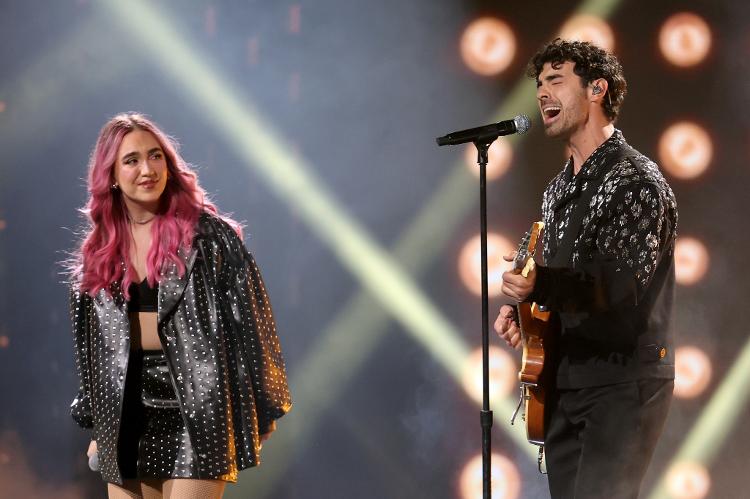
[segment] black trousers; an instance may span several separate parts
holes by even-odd
[[[620,384],[571,390],[559,390],[553,394],[548,403],[550,408],[549,423],[545,441],[546,460],[550,492],[553,499],[637,499],[641,484],[666,419],[673,392],[673,380],[657,379],[645,379]]]

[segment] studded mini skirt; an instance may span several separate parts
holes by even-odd
[[[199,478],[198,469],[194,451],[180,411],[164,353],[160,351],[131,350],[126,378],[121,425],[118,442],[118,462],[123,479],[141,479]],[[223,475],[215,477],[201,476],[235,482],[237,476]]]

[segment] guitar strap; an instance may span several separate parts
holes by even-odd
[[[599,186],[592,183],[580,196],[561,244],[547,265],[551,267],[568,267],[573,250],[573,246],[577,238],[584,218],[593,197]],[[629,144],[618,151],[610,161],[613,164],[619,163],[624,157],[629,159],[637,153]]]

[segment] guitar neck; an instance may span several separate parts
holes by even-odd
[[[544,222],[534,222],[530,231],[526,233],[519,246],[517,254],[513,264],[513,269],[517,271],[522,271],[526,275],[533,267],[533,259],[538,239],[541,235],[544,227]]]

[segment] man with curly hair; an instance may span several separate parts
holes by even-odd
[[[504,272],[502,293],[518,302],[535,302],[551,311],[558,327],[551,340],[555,340],[555,354],[546,360],[550,383],[545,406],[545,450],[550,492],[553,498],[636,498],[668,412],[674,381],[674,357],[670,327],[674,293],[674,248],[677,220],[675,196],[654,162],[628,145],[620,131],[613,127],[628,88],[617,58],[590,43],[557,39],[544,46],[530,61],[528,73],[537,83],[537,98],[546,136],[564,141],[571,154],[562,171],[552,180],[544,192],[542,208],[545,231],[542,240],[544,262],[525,278],[516,271]],[[503,305],[494,326],[499,335],[513,348],[521,347],[521,335],[511,306]]]

